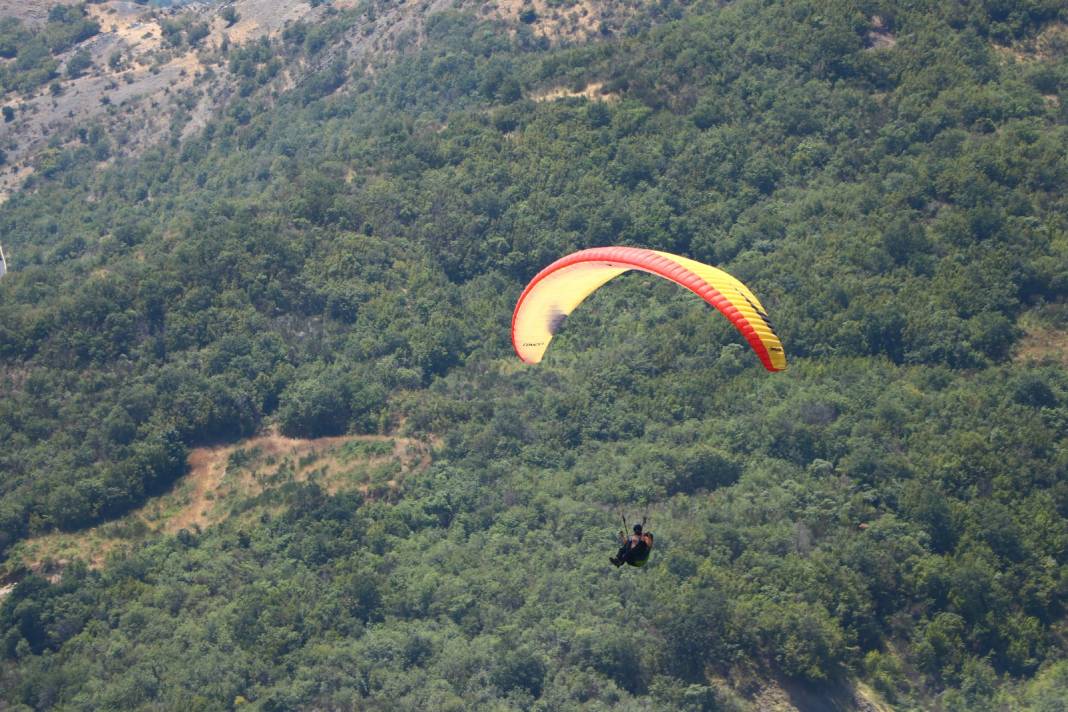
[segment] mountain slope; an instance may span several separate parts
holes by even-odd
[[[351,0],[312,4],[304,0],[244,0],[186,3],[166,10],[121,0],[93,3],[67,3],[68,13],[54,11],[55,3],[30,2],[0,10],[0,18],[6,18],[5,36],[12,38],[7,77],[0,82],[4,105],[11,114],[0,127],[0,137],[7,165],[0,174],[0,196],[5,197],[34,175],[53,173],[61,149],[91,142],[96,160],[107,166],[111,160],[132,157],[165,140],[175,143],[193,135],[242,96],[270,103],[274,96],[314,78],[315,73],[342,61],[345,71],[333,81],[332,91],[390,61],[423,41],[425,20],[442,11],[467,5],[433,0],[416,3],[358,2]],[[572,4],[563,9],[537,4],[507,4],[482,6],[478,11],[486,21],[495,21],[497,31],[514,35],[521,29],[534,42],[556,43],[582,41],[611,34],[643,6],[617,7],[612,4]],[[69,41],[51,42],[51,49],[30,57],[30,40],[35,28],[57,36],[83,23],[85,27]],[[286,60],[266,61],[270,56],[282,53]]]
[[[880,3],[740,3],[638,9],[630,29],[584,45],[554,44],[463,10],[434,13],[419,43],[367,76],[350,71],[344,38],[332,37],[315,55],[329,58],[289,90],[238,97],[200,132],[99,171],[81,146],[0,208],[0,231],[19,259],[0,285],[0,430],[5,544],[60,529],[77,531],[124,514],[182,480],[188,449],[252,436],[272,426],[300,439],[366,433],[440,437],[430,468],[409,473],[388,501],[293,483],[253,522],[226,520],[202,531],[145,536],[100,571],[73,562],[54,583],[7,564],[19,582],[0,604],[4,697],[31,707],[489,708],[740,709],[768,708],[1044,709],[1063,696],[1068,492],[1065,488],[1068,385],[1057,351],[1035,347],[1023,334],[1055,344],[1067,328],[1065,56],[1049,41],[1064,21],[1055,2],[1014,13],[944,2],[905,9]],[[507,322],[522,285],[545,264],[571,248],[637,243],[721,264],[760,294],[792,359],[790,371],[770,377],[707,306],[665,283],[627,274],[577,310],[539,368],[522,368],[509,349]],[[658,549],[641,572],[609,569],[619,509],[650,515]],[[229,59],[239,77],[302,61],[315,23],[261,53],[252,45]]]

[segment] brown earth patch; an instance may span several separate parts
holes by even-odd
[[[190,470],[182,479],[183,503],[176,511],[165,517],[157,530],[173,534],[182,529],[204,528],[227,518],[227,513],[219,504],[220,500],[237,495],[251,498],[270,487],[272,477],[302,482],[315,479],[331,494],[347,489],[356,489],[366,494],[372,490],[372,482],[358,482],[343,476],[355,469],[362,470],[393,461],[399,465],[397,476],[384,484],[395,490],[403,473],[427,468],[430,463],[429,444],[411,439],[384,435],[355,435],[306,439],[291,438],[272,432],[234,445],[198,448],[191,451],[188,459]],[[389,445],[388,455],[377,449],[362,457],[352,445],[362,443],[379,443]],[[149,518],[147,505],[135,514]],[[166,510],[156,509],[162,517]],[[244,463],[234,467],[235,461]]]
[[[1011,58],[1020,63],[1026,63],[1040,61],[1049,61],[1068,56],[1068,23],[1058,21],[1049,24],[1035,38],[1008,46],[993,44],[994,49],[1005,58]]]
[[[243,44],[256,37],[261,34],[260,25],[253,19],[249,18],[247,19],[241,19],[233,25],[223,30],[231,41],[239,44]]]
[[[603,82],[594,82],[579,90],[574,90],[563,87],[558,87],[534,93],[530,96],[536,102],[559,100],[557,99],[583,97],[593,101],[615,102],[620,98],[617,93],[603,92]]]
[[[1040,32],[1035,41],[1035,54],[1039,59],[1046,60],[1059,58],[1068,55],[1068,23],[1059,21],[1051,24]]]
[[[635,11],[627,6],[580,1],[565,7],[551,5],[545,0],[499,0],[494,3],[487,3],[481,7],[482,15],[502,19],[513,27],[524,22],[519,19],[522,13],[532,10],[536,16],[533,22],[527,23],[535,35],[544,37],[554,44],[588,40],[601,33],[602,26],[609,30],[622,28],[623,21]],[[515,34],[515,29],[510,29],[511,34]]]
[[[870,18],[872,29],[867,33],[866,40],[868,49],[886,49],[893,48],[897,42],[896,36],[891,33],[886,25],[884,20],[881,16],[875,15]]]
[[[1018,343],[1014,356],[1014,360],[1025,363],[1058,363],[1068,367],[1068,331],[1051,328],[1035,327],[1026,328],[1025,336]]]
[[[145,8],[121,2],[115,2],[98,5],[91,5],[87,7],[90,16],[100,24],[101,32],[113,34],[130,48],[141,53],[154,51],[160,49],[162,33],[159,23],[149,15]]]
[[[840,680],[828,681],[816,688],[807,686],[785,679],[766,681],[752,700],[756,709],[768,712],[893,712],[892,708],[873,690],[868,686],[855,680]]]
[[[262,511],[265,507],[249,505],[248,500],[285,483],[314,481],[330,494],[346,491],[359,491],[370,498],[391,496],[407,473],[422,471],[430,466],[432,442],[391,435],[350,435],[309,439],[288,438],[274,431],[233,444],[195,448],[188,455],[189,470],[170,490],[121,518],[80,532],[55,532],[19,542],[12,551],[8,566],[20,564],[31,570],[62,570],[64,563],[77,557],[96,569],[103,565],[110,553],[152,534],[172,535],[184,530],[203,530],[230,518],[233,512]]]

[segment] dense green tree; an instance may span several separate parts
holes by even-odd
[[[761,680],[823,691],[859,676],[902,709],[1054,709],[1063,698],[1068,387],[1057,346],[1068,325],[1064,52],[1029,52],[1065,19],[1058,4],[741,3],[637,7],[627,30],[556,47],[521,21],[516,36],[460,7],[430,15],[425,37],[364,78],[341,62],[349,32],[385,8],[364,4],[228,50],[239,96],[198,135],[108,168],[109,140],[92,126],[44,152],[29,185],[0,207],[0,235],[14,260],[0,293],[0,550],[16,554],[26,537],[117,519],[181,478],[189,448],[237,440],[274,425],[292,437],[393,432],[433,441],[432,465],[370,477],[366,494],[336,492],[282,476],[216,527],[164,536],[120,519],[124,542],[98,571],[75,563],[28,574],[13,556],[3,563],[15,586],[0,602],[2,698],[34,708],[478,708],[747,709]],[[769,377],[727,323],[687,292],[644,274],[623,275],[576,310],[537,369],[518,366],[508,342],[509,314],[524,283],[565,251],[613,243],[646,245],[721,264],[759,293],[788,349],[792,369]],[[31,92],[54,78],[59,53],[92,29],[83,7],[59,6],[38,38],[13,21],[0,22],[3,88]],[[658,545],[645,569],[608,569],[618,507],[649,514]],[[262,86],[306,60],[318,68],[301,84],[268,100]],[[173,43],[195,43],[195,26],[167,26]]]

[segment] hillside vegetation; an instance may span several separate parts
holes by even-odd
[[[261,108],[273,105],[279,94],[311,81],[316,92],[327,93],[374,73],[425,41],[426,20],[441,9],[465,9],[475,12],[499,34],[522,37],[525,43],[549,47],[634,29],[649,0],[566,4],[478,3],[471,0],[422,0],[398,3],[387,0],[243,0],[179,2],[113,0],[77,1],[23,0],[13,4],[0,1],[0,103],[4,112],[0,128],[0,202],[22,185],[32,185],[39,176],[50,177],[72,157],[70,149],[89,143],[93,150],[80,156],[103,168],[165,142],[174,146],[203,129],[210,119],[239,103],[255,102]]]
[[[661,3],[586,41],[549,42],[521,5],[518,29],[482,13],[448,9],[428,15],[421,39],[371,75],[334,60],[277,96],[240,96],[199,132],[101,170],[91,142],[57,149],[55,168],[0,207],[0,235],[11,264],[0,286],[0,538],[13,588],[0,602],[0,693],[16,709],[823,709],[1056,710],[1068,696],[1065,599],[1068,594],[1068,383],[1062,348],[1068,333],[1068,22],[1060,2],[995,3],[740,0],[729,5]],[[428,467],[412,467],[386,497],[294,477],[255,517],[219,517],[173,534],[132,526],[103,567],[75,560],[49,579],[12,556],[27,539],[99,527],[180,486],[190,449],[231,443],[276,428],[292,439],[373,433],[437,443]],[[692,295],[650,275],[624,274],[576,311],[537,368],[520,365],[508,341],[510,314],[524,283],[564,252],[608,243],[654,247],[723,266],[760,294],[791,359],[788,372],[768,375],[725,320]],[[231,67],[251,78],[288,59],[321,31],[325,53],[341,39],[310,23],[230,54]],[[644,570],[611,568],[619,510],[648,517],[658,545]]]

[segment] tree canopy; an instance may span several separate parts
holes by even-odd
[[[1063,3],[745,1],[659,5],[594,43],[553,42],[536,32],[537,12],[511,36],[475,14],[451,9],[432,16],[424,39],[370,77],[326,51],[344,38],[328,26],[292,25],[279,36],[232,50],[229,65],[252,85],[282,70],[287,57],[325,54],[318,74],[274,99],[244,91],[201,132],[109,166],[106,135],[87,129],[81,145],[48,153],[26,188],[0,207],[0,232],[11,269],[0,284],[0,544],[14,588],[0,599],[0,690],[15,709],[206,708],[753,709],[769,681],[824,692],[859,680],[896,709],[1054,709],[1068,692],[1063,631],[1068,580],[1068,340],[1068,60]],[[272,425],[292,437],[398,432],[434,441],[433,462],[381,497],[294,483],[264,496],[264,514],[170,537],[139,532],[101,568],[69,562],[56,582],[20,567],[19,543],[57,530],[78,531],[125,514],[182,478],[190,448],[240,440]],[[701,299],[647,275],[624,274],[575,312],[538,368],[521,367],[511,350],[508,324],[518,293],[537,271],[568,251],[613,244],[647,247],[722,266],[760,294],[790,359],[790,371],[769,376]],[[617,572],[608,565],[619,508],[649,513],[658,546],[645,569]],[[32,49],[5,20],[0,47],[18,46],[8,72]],[[81,22],[78,8],[53,12],[50,23]],[[30,72],[45,70],[55,48],[43,44]]]

